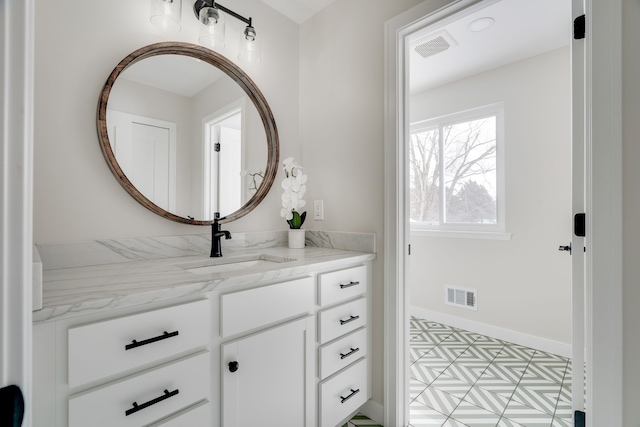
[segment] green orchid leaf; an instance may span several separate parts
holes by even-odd
[[[293,217],[292,219],[287,221],[291,229],[300,229],[303,224],[305,220],[306,216],[306,212],[303,212],[302,215],[295,211],[292,212]]]

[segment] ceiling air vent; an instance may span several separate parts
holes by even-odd
[[[460,288],[456,288],[449,286],[445,286],[446,298],[446,304],[453,305],[459,307],[473,310],[477,310],[477,291],[475,290]]]
[[[457,46],[457,44],[447,31],[443,30],[436,33],[430,34],[428,37],[422,38],[415,43],[414,50],[424,58],[432,56],[447,50],[452,46]]]

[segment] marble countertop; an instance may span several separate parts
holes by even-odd
[[[210,258],[201,251],[196,255],[186,255],[182,251],[178,257],[166,252],[162,257],[141,260],[135,257],[124,260],[111,259],[103,263],[95,260],[69,265],[64,262],[57,262],[47,268],[47,256],[43,256],[44,266],[43,272],[42,309],[33,312],[33,322],[40,322],[57,320],[85,314],[209,292],[215,289],[224,289],[242,284],[260,281],[277,280],[307,274],[322,269],[330,269],[375,259],[375,250],[364,252],[326,247],[311,246],[309,239],[306,249],[292,249],[282,246],[262,247],[258,245],[223,249],[223,258]],[[205,265],[212,262],[224,262],[222,269],[227,271],[189,270],[194,267]],[[274,260],[279,262],[255,262],[241,268],[226,268],[232,263],[248,260],[264,259]],[[46,254],[48,247],[39,247],[40,251]]]

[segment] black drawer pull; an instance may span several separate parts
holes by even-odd
[[[360,350],[359,348],[350,348],[350,350],[348,353],[344,354],[340,353],[340,359],[342,360],[352,355]]]
[[[351,315],[349,319],[345,320],[340,320],[340,325],[344,325],[351,322],[356,320],[360,318],[360,316],[358,315],[355,316]]]
[[[355,389],[357,390],[351,389],[351,393],[348,396],[344,397],[340,396],[341,400],[341,403],[344,403],[355,395],[360,392],[360,389]]]
[[[132,340],[132,343],[125,345],[125,350],[129,350],[138,347],[155,342],[169,338],[179,335],[179,331],[169,333],[164,331],[162,335],[141,341]]]
[[[340,284],[340,288],[343,289],[358,285],[361,283],[358,281],[351,281],[350,283],[346,284]]]
[[[135,402],[133,402],[132,407],[125,412],[126,416],[128,416],[134,413],[153,405],[169,398],[178,394],[179,394],[179,388],[171,392],[165,389],[163,395],[144,403],[139,405]]]

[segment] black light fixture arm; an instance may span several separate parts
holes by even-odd
[[[204,7],[215,7],[224,12],[234,17],[239,20],[244,22],[250,27],[252,27],[252,17],[246,18],[231,10],[218,3],[214,0],[196,0],[193,7],[196,17],[199,18],[199,14],[200,10]]]

